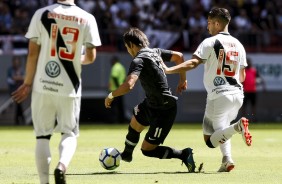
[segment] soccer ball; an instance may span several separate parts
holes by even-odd
[[[99,161],[101,165],[101,166],[107,170],[113,170],[119,167],[121,158],[120,152],[115,148],[106,148],[102,150],[99,156]]]

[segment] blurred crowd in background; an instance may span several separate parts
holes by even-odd
[[[77,0],[76,4],[83,9],[94,15],[97,21],[103,46],[100,49],[111,51],[121,51],[125,50],[121,38],[124,31],[128,28],[132,26],[138,27],[148,34],[155,44],[152,46],[166,47],[166,49],[175,49],[181,51],[194,51],[195,47],[205,38],[208,37],[206,15],[211,8],[216,6],[226,8],[231,12],[232,20],[229,29],[230,33],[239,39],[244,45],[247,51],[260,52],[282,52],[282,45],[281,41],[282,37],[282,1],[274,0]],[[8,52],[12,49],[26,47],[26,41],[23,37],[27,30],[31,18],[35,11],[39,8],[55,2],[55,0],[0,0],[0,47],[4,52]],[[160,45],[160,41],[167,42]]]

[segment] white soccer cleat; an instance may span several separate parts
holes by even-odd
[[[222,163],[221,167],[219,168],[218,172],[229,172],[233,169],[234,169],[235,166],[234,163],[228,162],[224,162],[226,163]]]
[[[240,133],[242,134],[242,137],[247,146],[251,146],[252,142],[252,137],[248,129],[248,125],[249,125],[248,121],[250,121],[246,118],[244,117],[243,116],[239,122]]]

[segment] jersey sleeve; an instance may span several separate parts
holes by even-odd
[[[95,46],[100,46],[101,44],[100,35],[99,37],[99,32],[97,24],[95,17],[89,14],[89,18],[87,24],[87,26],[85,32],[87,33],[84,41],[85,45],[87,43],[89,43]]]
[[[194,53],[193,55],[195,55],[202,59],[204,63],[205,62],[206,62],[209,56],[212,51],[213,48],[212,43],[210,39],[205,39],[198,47]]]
[[[133,59],[133,60],[130,65],[128,75],[133,74],[137,75],[138,76],[139,76],[144,66],[143,60],[140,58],[137,58]]]
[[[159,49],[158,48],[161,57],[164,62],[168,62],[171,61],[172,53],[172,51],[171,50]]]
[[[40,44],[40,39],[38,39],[37,38],[39,38],[40,36],[40,28],[41,24],[39,24],[41,16],[41,11],[37,10],[34,14],[29,25],[27,33],[25,35],[26,38],[30,39],[34,38],[36,39],[37,39],[37,40],[37,44],[39,44],[40,46],[41,42]]]

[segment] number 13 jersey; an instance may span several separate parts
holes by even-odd
[[[222,95],[239,93],[243,95],[243,91],[242,86],[239,79],[240,72],[240,68],[247,66],[246,58],[246,54],[245,50],[243,46],[237,39],[233,37],[228,33],[221,32],[214,36],[205,39],[198,47],[194,54],[203,60],[204,64],[204,85],[207,91],[208,95],[208,99],[212,100],[221,96]]]
[[[74,4],[68,3],[56,3],[54,4],[37,10],[33,16],[25,37],[29,39],[36,39],[37,44],[41,46],[36,72],[33,84],[33,90],[41,93],[73,97],[77,97],[81,96],[81,56],[83,45],[90,44],[96,47],[101,45],[97,24],[94,16],[81,9]]]

